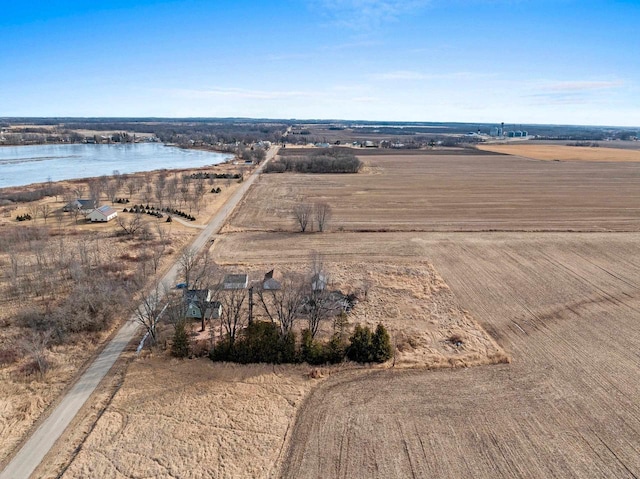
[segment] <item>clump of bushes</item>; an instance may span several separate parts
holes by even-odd
[[[219,173],[201,172],[196,173],[192,173],[189,178],[196,179],[240,179],[242,174],[237,173],[233,174],[229,173]]]
[[[300,173],[356,173],[362,168],[362,162],[352,153],[343,149],[323,149],[308,156],[300,157],[284,157],[274,162],[267,164],[265,168],[265,173],[299,172]]]
[[[350,345],[347,350],[347,357],[353,361],[364,363],[367,362],[383,362],[391,358],[392,354],[392,349],[390,337],[386,329],[382,324],[379,323],[374,333],[367,327],[357,325],[353,334],[350,339]]]
[[[374,362],[381,363],[391,358],[393,352],[390,337],[385,327],[380,323],[374,332],[367,326],[357,326],[349,340],[345,341],[340,333],[336,332],[328,342],[322,342],[313,338],[310,331],[305,329],[302,333],[301,342],[297,345],[295,333],[291,332],[283,336],[276,324],[269,322],[253,322],[234,340],[227,338],[220,342],[210,351],[209,358],[214,361],[230,361],[244,364],[253,363],[268,363],[275,364],[304,362],[314,365],[341,363],[345,358],[361,363]]]
[[[218,343],[208,356],[214,361],[229,361],[243,364],[254,363],[268,363],[277,364],[298,362],[296,347],[295,336],[292,332],[286,335],[282,336],[276,324],[269,322],[253,322],[244,329],[238,338],[234,341],[228,338]]]
[[[32,216],[30,214],[26,213],[22,215],[18,215],[16,218],[16,220],[20,222],[24,221],[28,221],[32,220]]]

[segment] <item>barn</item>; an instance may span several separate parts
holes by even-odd
[[[117,217],[117,211],[113,208],[109,206],[105,205],[95,209],[86,217],[92,222],[107,222]]]

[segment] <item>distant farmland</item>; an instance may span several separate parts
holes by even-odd
[[[312,175],[296,174],[264,175],[230,221],[228,231],[295,231],[291,214],[296,201],[320,201],[330,203],[334,212],[330,230],[366,232],[435,231],[481,231],[494,230],[517,231],[638,231],[640,211],[640,163],[602,163],[544,162],[504,155],[478,155],[472,150],[458,152],[454,155],[416,154],[412,153],[361,157],[365,165],[361,173],[354,175]]]
[[[632,142],[628,148],[619,148],[578,146],[554,145],[531,143],[525,144],[495,144],[479,145],[478,148],[482,151],[493,152],[514,155],[543,160],[571,161],[592,162],[640,162],[640,149],[634,149],[630,147],[635,145]]]

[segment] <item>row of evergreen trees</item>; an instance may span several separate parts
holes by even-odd
[[[275,364],[304,362],[315,365],[340,363],[346,359],[361,363],[375,362],[380,363],[392,358],[393,351],[389,334],[385,327],[379,323],[374,332],[367,326],[358,325],[347,341],[340,333],[335,333],[328,342],[322,342],[313,338],[309,330],[304,330],[299,345],[293,332],[282,335],[277,325],[271,322],[257,321],[249,325],[234,341],[227,339],[220,342],[210,351],[209,358],[214,361],[227,361],[245,364],[252,363],[268,363]],[[172,355],[184,358],[190,354],[188,336],[184,322],[177,324],[172,346]]]

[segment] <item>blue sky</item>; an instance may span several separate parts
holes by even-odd
[[[514,0],[396,0],[154,1],[121,1],[98,2],[50,0],[45,2],[0,0],[0,116],[112,116],[308,118],[378,120],[540,123],[640,126],[640,1]]]

